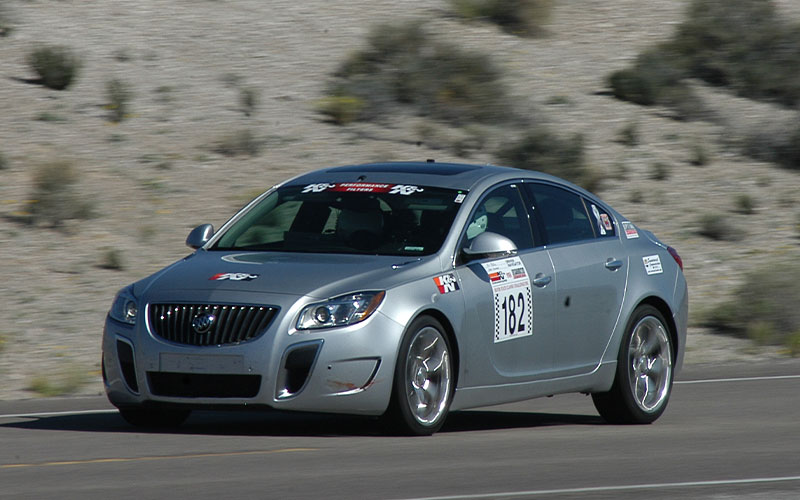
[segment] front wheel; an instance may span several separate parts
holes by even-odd
[[[644,305],[635,310],[622,341],[619,352],[615,380],[609,392],[592,394],[594,404],[601,416],[610,423],[637,424],[646,424],[655,421],[665,410],[671,391],[673,379],[673,348],[669,330],[662,314],[655,307]]]
[[[452,398],[454,381],[449,342],[440,323],[433,318],[421,317],[411,323],[401,343],[397,363],[395,369],[392,400],[387,414],[403,433],[415,435],[430,435],[440,429],[446,418]]]

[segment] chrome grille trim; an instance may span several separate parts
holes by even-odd
[[[180,344],[196,346],[206,346],[236,344],[255,339],[264,332],[276,315],[278,308],[267,306],[230,305],[212,304],[150,304],[148,308],[148,322],[150,330],[156,336],[168,341]],[[202,314],[212,314],[217,318],[206,333],[198,333],[192,326],[194,318]]]

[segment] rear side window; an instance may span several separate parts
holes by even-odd
[[[549,243],[554,244],[585,240],[595,238],[595,217],[589,213],[582,197],[576,194],[558,187],[545,184],[528,183],[524,184],[527,193],[533,200],[533,216],[538,218],[544,228]],[[596,220],[603,220],[600,214]],[[606,218],[610,217],[606,213]]]

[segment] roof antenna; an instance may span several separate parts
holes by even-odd
[[[430,158],[425,161],[428,163],[435,163],[435,159],[432,159]]]

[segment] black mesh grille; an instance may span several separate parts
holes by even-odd
[[[152,332],[163,339],[180,344],[199,346],[234,344],[251,340],[266,330],[278,309],[266,306],[245,306],[194,304],[151,304],[149,308],[149,323]]]

